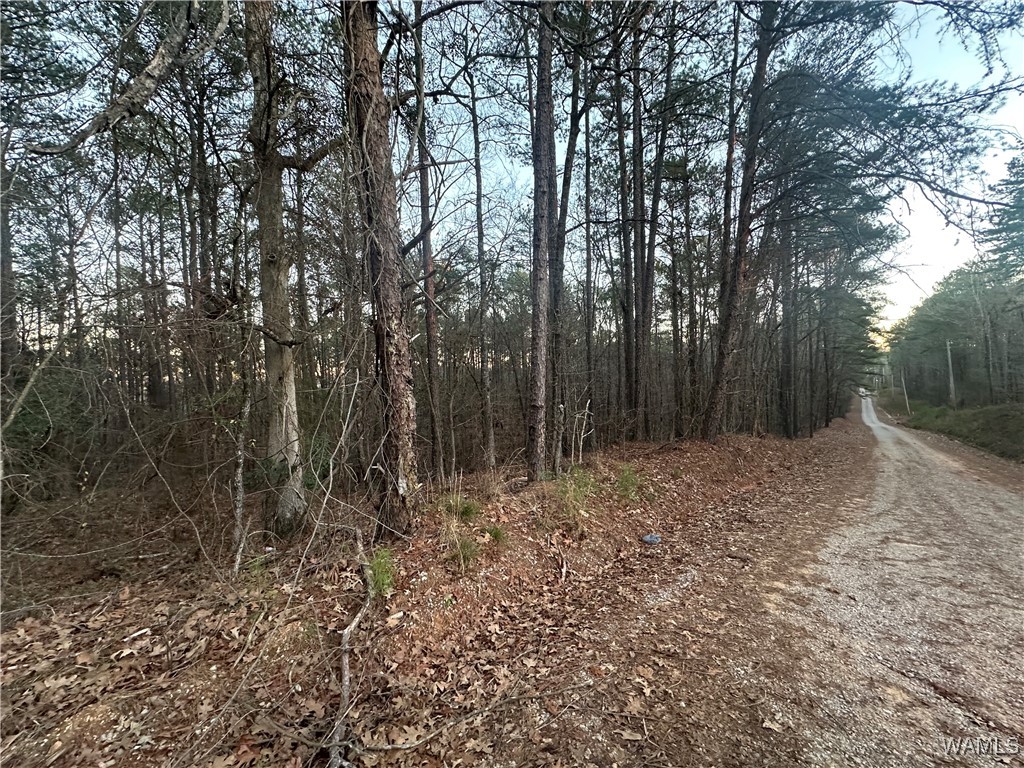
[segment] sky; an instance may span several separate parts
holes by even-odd
[[[892,214],[907,230],[907,238],[888,256],[899,269],[884,290],[890,304],[882,313],[883,328],[905,316],[931,292],[935,284],[952,271],[974,258],[978,251],[971,237],[955,227],[947,226],[942,216],[918,193],[909,189],[905,200],[895,202],[891,207]],[[921,21],[919,29],[904,41],[911,58],[915,79],[948,81],[963,86],[975,85],[984,74],[984,70],[972,53],[965,50],[956,38],[941,39],[940,27],[935,18],[926,16]],[[1005,105],[991,117],[991,124],[1009,128],[1017,134],[1017,147],[1021,146],[1021,135],[1024,131],[1024,94],[1017,93],[1008,97]],[[1019,33],[1001,38],[1004,58],[1016,75],[1024,75],[1024,35]],[[1010,153],[1003,148],[989,153],[981,163],[987,186],[996,183],[1003,178]],[[968,191],[983,195],[981,187]]]

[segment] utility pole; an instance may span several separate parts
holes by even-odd
[[[912,416],[913,414],[910,404],[905,381],[904,372],[903,368],[901,368],[901,384],[904,395],[905,401],[908,417]]]
[[[947,357],[949,376],[949,394],[951,407],[956,408],[957,402],[956,397],[955,384],[954,380],[951,353],[951,341],[947,339],[946,344]]]

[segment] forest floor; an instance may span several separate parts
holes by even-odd
[[[603,452],[564,479],[525,488],[520,478],[466,478],[460,493],[483,503],[479,517],[452,518],[438,502],[418,521],[415,537],[394,550],[394,589],[373,602],[352,646],[353,700],[343,719],[341,756],[355,765],[618,766],[885,766],[1022,764],[1016,748],[1024,739],[1021,490],[1021,468],[933,435],[898,433],[867,416],[841,420],[809,440],[726,438],[716,444],[631,445]],[[324,766],[341,696],[342,632],[363,600],[365,586],[342,529],[351,519],[343,509],[319,510],[317,533],[289,550],[253,557],[236,577],[191,509],[169,508],[166,519],[138,519],[126,494],[116,507],[126,520],[94,524],[96,511],[61,506],[21,536],[5,521],[2,723],[2,761],[23,766]],[[640,541],[649,532],[662,536],[654,546]]]

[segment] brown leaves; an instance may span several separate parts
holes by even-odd
[[[275,765],[300,764],[313,750],[304,744],[274,735],[272,741],[258,742],[245,731],[248,713],[261,706],[294,725],[292,730],[308,742],[320,737],[320,724],[333,715],[330,668],[322,653],[315,616],[306,602],[289,609],[296,622],[267,621],[267,606],[275,600],[274,615],[286,618],[285,597],[250,589],[245,598],[225,597],[224,584],[210,584],[197,593],[170,581],[126,588],[76,610],[55,614],[49,622],[26,616],[3,633],[4,755],[14,764],[45,764],[49,749],[68,765],[84,761],[93,764],[160,766],[172,755],[191,764],[190,749],[197,755],[210,748],[211,755],[197,765],[251,766],[262,756]],[[95,705],[98,700],[124,703],[134,715]],[[230,750],[215,749],[220,739],[234,739]]]
[[[612,732],[619,735],[623,739],[627,741],[641,741],[644,739],[644,735],[627,729],[617,729]]]
[[[356,690],[346,732],[358,743],[410,745],[441,727],[438,736],[419,748],[360,756],[365,765],[641,764],[672,736],[661,724],[736,683],[719,648],[737,622],[728,579],[744,577],[760,564],[757,531],[763,516],[748,513],[757,493],[751,487],[792,461],[800,446],[770,440],[723,440],[723,446],[686,443],[653,454],[642,445],[623,448],[606,468],[600,462],[592,469],[600,487],[613,488],[620,460],[641,465],[645,494],[624,514],[616,492],[594,495],[581,540],[537,530],[533,490],[503,497],[486,513],[511,535],[499,558],[482,558],[478,572],[463,580],[440,562],[430,532],[414,538],[399,560],[401,588],[353,641],[353,671]],[[19,750],[28,738],[16,742],[12,762],[43,758],[57,739],[60,761],[91,755],[137,766],[159,766],[173,756],[182,764],[248,768],[263,764],[297,767],[317,752],[336,716],[339,697],[337,631],[346,626],[362,586],[354,567],[334,566],[305,574],[297,590],[291,590],[292,575],[272,570],[246,582],[186,588],[167,582],[135,585],[47,621],[27,617],[3,633],[5,737],[19,731],[40,736],[41,756]],[[130,703],[138,730],[120,726],[121,712],[88,709],[96,700]],[[637,531],[657,530],[666,534],[663,546],[642,549]],[[60,728],[84,711],[97,732]],[[563,583],[551,552],[560,551],[573,566]],[[574,684],[594,682],[589,690],[564,694]],[[724,595],[718,602],[706,602],[716,588]],[[723,551],[751,558],[722,559]],[[256,725],[265,717],[280,727]]]

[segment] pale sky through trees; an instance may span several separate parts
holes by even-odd
[[[546,433],[556,476],[563,458],[608,441],[743,432],[810,435],[846,412],[848,395],[878,364],[877,327],[904,315],[953,270],[976,256],[971,234],[983,232],[1008,157],[1020,158],[1024,84],[1024,3],[963,2],[575,3],[525,4],[277,2],[90,2],[4,3],[5,78],[0,251],[0,389],[25,403],[42,367],[62,373],[51,397],[78,414],[85,387],[119,386],[109,408],[134,408],[161,425],[230,403],[253,412],[251,424],[238,413],[226,466],[259,465],[262,498],[293,500],[335,471],[327,446],[361,433],[346,477],[368,490],[415,488],[414,463],[431,478],[478,465],[485,426],[501,424],[495,454],[511,458]],[[979,304],[929,301],[987,343],[977,403],[1024,394],[1024,363],[1014,356],[1024,319],[970,315]],[[1015,218],[991,253],[1008,277],[988,276],[992,307],[1019,270]],[[18,412],[22,446],[51,446],[49,401]],[[86,456],[96,434],[119,446],[135,423],[99,415],[72,438]],[[320,425],[341,386],[349,402],[368,405],[335,424],[329,441]],[[530,477],[549,471],[531,455]]]
[[[953,271],[976,257],[980,251],[969,235],[953,226],[948,226],[942,216],[916,191],[908,190],[907,201],[895,201],[892,209],[897,219],[907,229],[908,237],[894,251],[892,258],[902,271],[892,275],[885,291],[889,304],[881,315],[885,327],[906,316],[931,293],[936,283]],[[984,75],[984,69],[973,52],[964,50],[961,43],[949,36],[940,40],[938,23],[932,15],[923,17],[916,35],[911,31],[904,42],[917,80],[942,80],[966,87],[977,84]],[[1024,93],[1008,94],[1004,105],[988,121],[993,127],[1013,132],[1012,142],[1019,152],[1024,144]],[[1013,152],[1001,146],[1008,142],[1004,137],[981,162],[985,187],[990,187],[1002,180]],[[1024,75],[1024,36],[1017,32],[1001,36],[1003,59],[1014,75]],[[985,189],[977,188],[966,192],[984,196]]]

